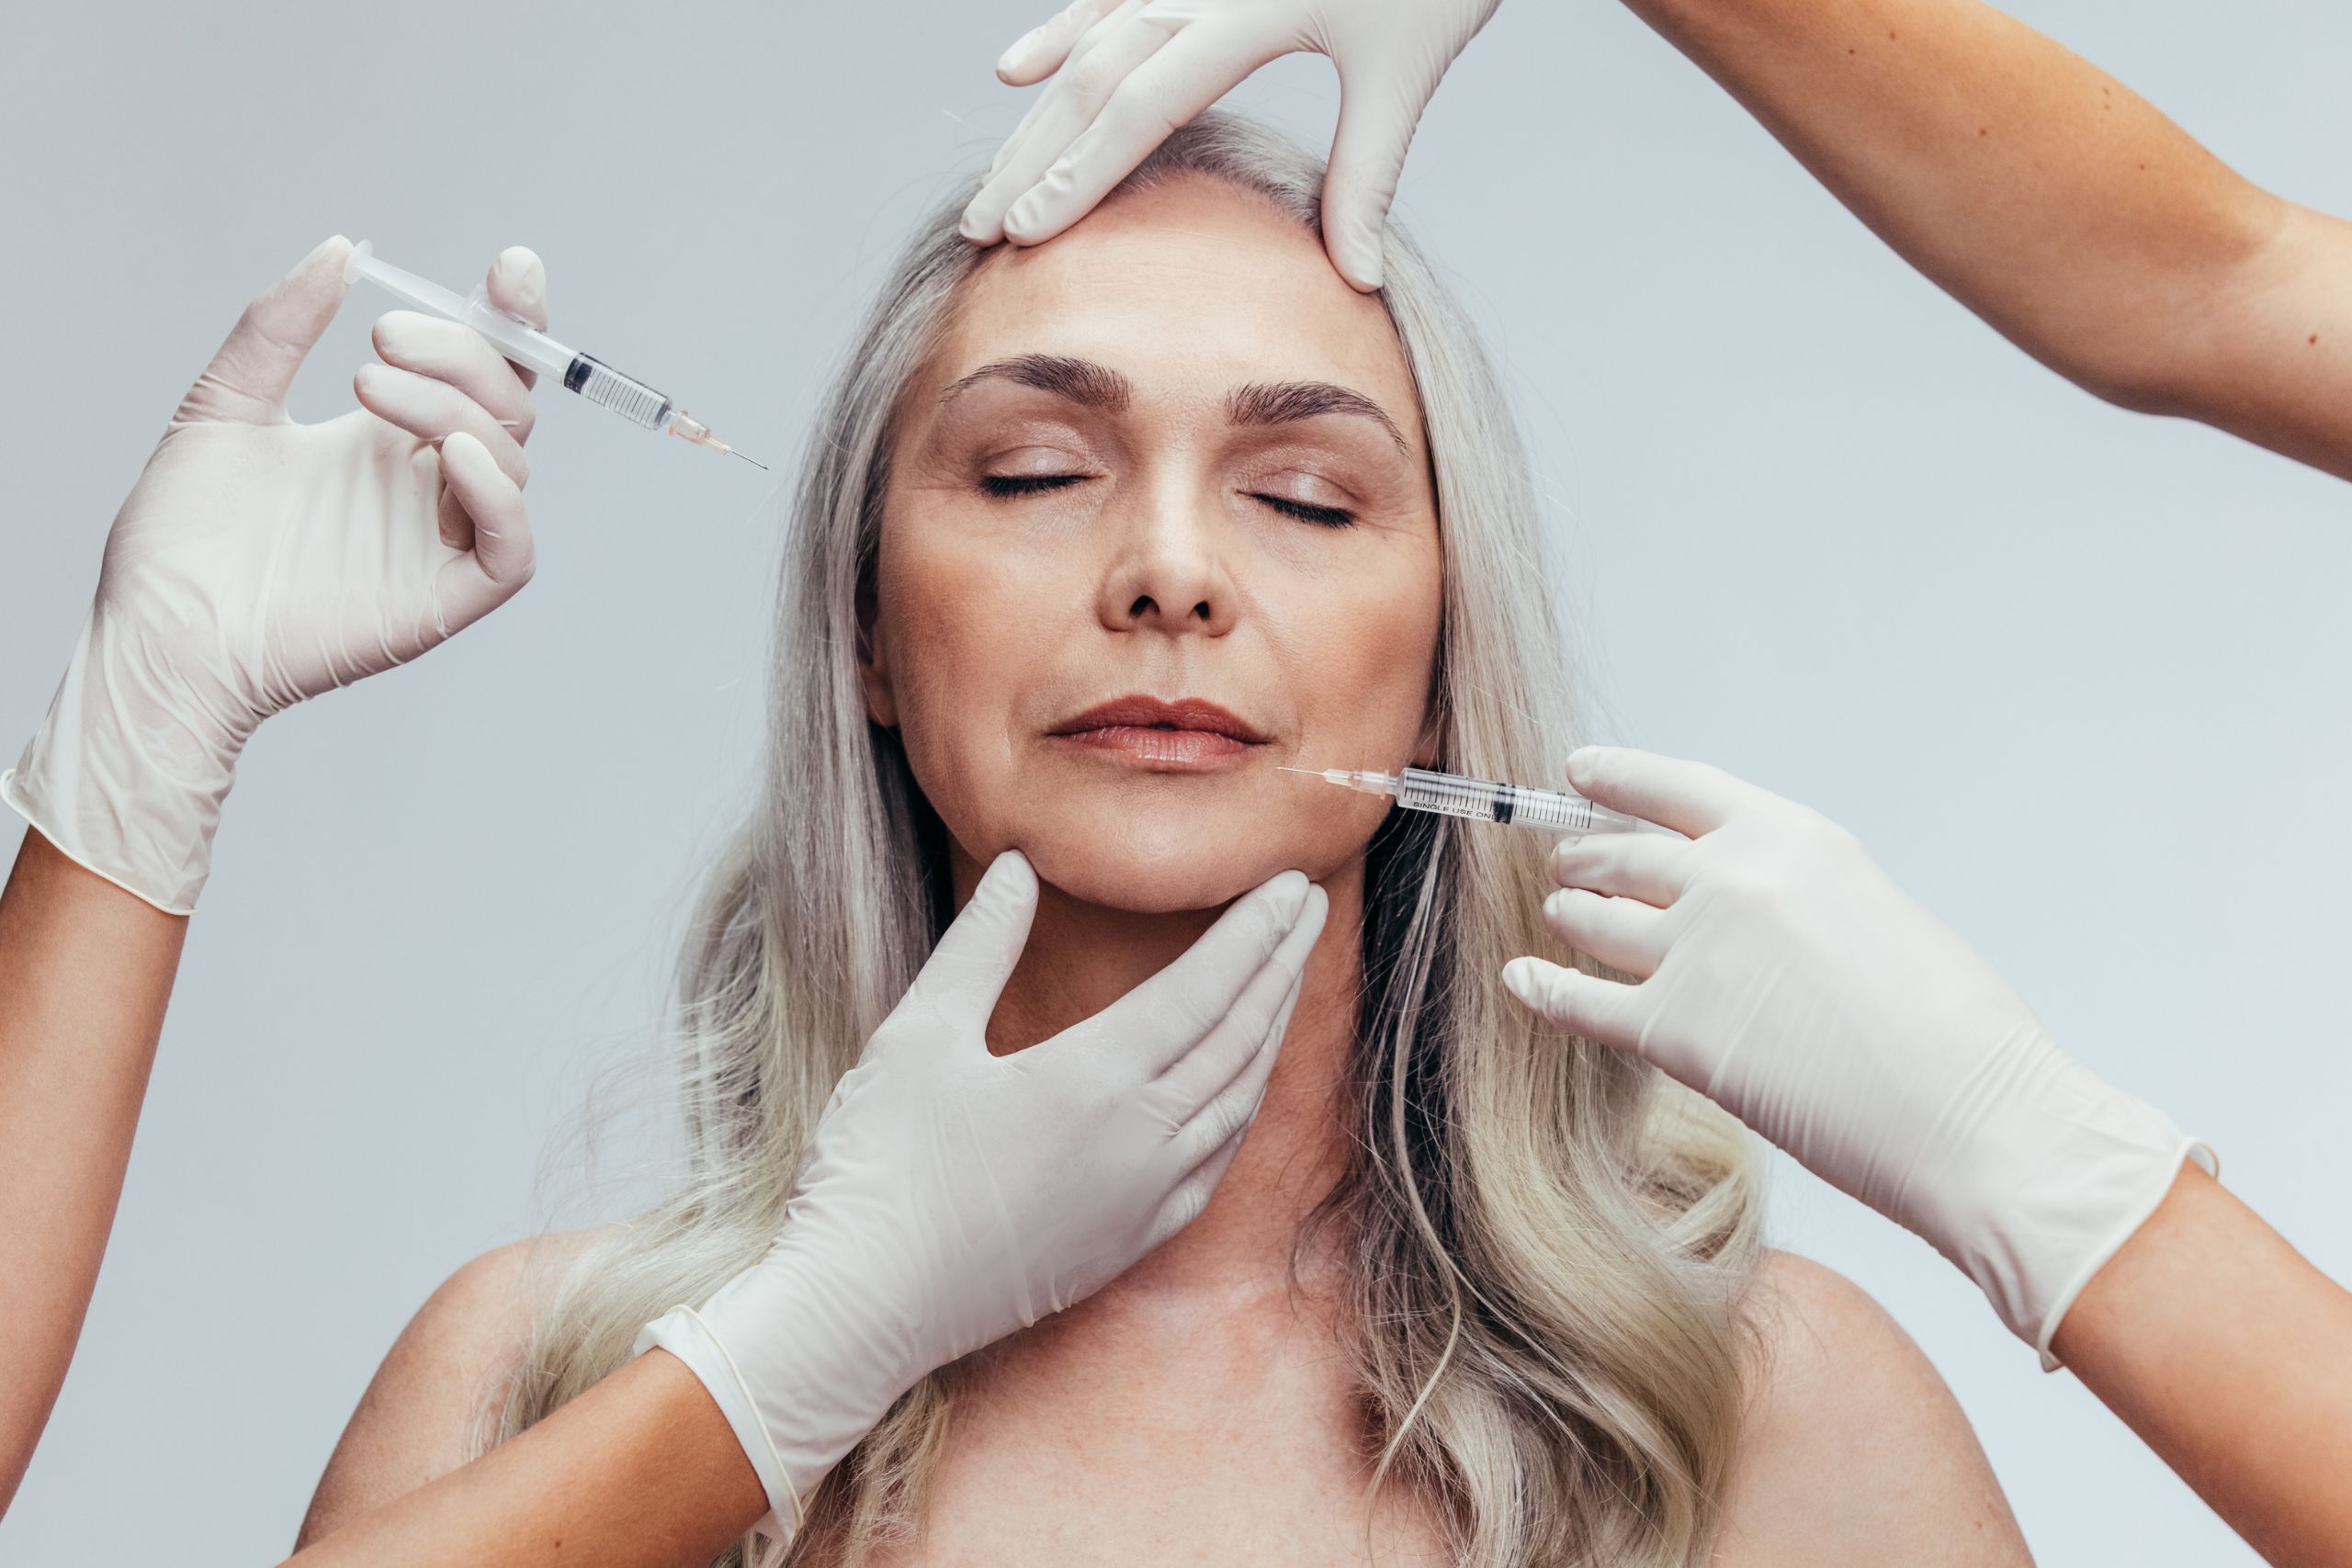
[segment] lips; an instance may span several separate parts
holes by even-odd
[[[1190,697],[1170,702],[1138,693],[1102,703],[1062,723],[1048,733],[1066,736],[1096,729],[1125,728],[1201,731],[1225,736],[1238,741],[1253,744],[1262,742],[1267,737],[1233,713],[1205,699]]]

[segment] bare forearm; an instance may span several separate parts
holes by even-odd
[[[2100,396],[2132,408],[2198,418],[2342,476],[2352,477],[2352,306],[2340,281],[2352,263],[2352,227],[2289,204],[2242,179],[2123,84],[2030,28],[1975,0],[1627,0],[1628,6],[1729,91],[1851,210],[1915,266],[2032,355]]]
[[[76,1342],[120,1194],[127,1160],[187,922],[164,913],[70,861],[36,830],[28,830],[0,903],[0,1511],[13,1496],[51,1411]]]
[[[2324,1276],[2233,1195],[2192,1164],[2185,1166],[2165,1202],[2093,1280],[2070,1309],[2052,1346],[2060,1359],[2271,1563],[2335,1566],[2352,1559],[2352,1294]]]
[[[768,1507],[761,1484],[723,1416],[692,1371],[658,1348],[638,1358],[539,1424],[471,1463],[338,1529],[289,1559],[286,1568],[454,1568],[492,1562],[514,1568],[699,1568],[743,1533]]]

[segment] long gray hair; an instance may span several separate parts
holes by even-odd
[[[1760,1249],[1758,1181],[1736,1122],[1634,1058],[1544,1027],[1505,995],[1498,972],[1515,954],[1561,953],[1541,916],[1548,840],[1395,810],[1367,845],[1359,1010],[1347,1077],[1348,1170],[1301,1233],[1336,1239],[1348,1283],[1340,1332],[1380,1452],[1372,1483],[1413,1486],[1472,1568],[1565,1564],[1676,1568],[1706,1561],[1740,1424],[1742,1295]],[[763,791],[708,877],[679,967],[679,1076],[688,1143],[685,1179],[649,1214],[604,1234],[564,1265],[534,1325],[531,1354],[484,1437],[518,1433],[622,1364],[641,1325],[757,1260],[781,1222],[797,1156],[839,1077],[911,982],[953,914],[944,828],[917,786],[896,733],[869,722],[855,677],[856,608],[874,565],[896,406],[982,255],[956,231],[972,182],[929,214],[880,292],[810,434],[790,518],[772,666]],[[1445,581],[1435,693],[1442,705],[1442,767],[1482,777],[1548,780],[1579,736],[1532,485],[1503,394],[1474,331],[1411,242],[1391,223],[1382,294],[1416,382],[1436,479]],[[954,1367],[919,1382],[819,1489],[788,1562],[842,1562],[914,1533],[959,1382]],[[1215,110],[1175,130],[1128,179],[1129,188],[1193,175],[1257,194],[1315,231],[1323,164],[1264,126]]]

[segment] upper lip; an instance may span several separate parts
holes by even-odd
[[[1143,694],[1132,694],[1102,703],[1063,722],[1048,733],[1058,735],[1107,727],[1159,727],[1216,732],[1247,742],[1262,742],[1265,736],[1227,709],[1203,698],[1188,697],[1169,701]]]

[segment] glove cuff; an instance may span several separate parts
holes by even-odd
[[[2180,1134],[2177,1150],[2154,1168],[2161,1179],[2146,1182],[2139,1202],[2124,1213],[2093,1248],[2071,1280],[2061,1288],[2048,1308],[2038,1334],[2032,1339],[2044,1373],[2061,1371],[2063,1364],[2049,1348],[2066,1314],[2092,1279],[2153,1214],[2171,1190],[2183,1160],[2193,1160],[2210,1176],[2219,1177],[2219,1156],[2205,1140]]]
[[[2163,1201],[2187,1157],[2215,1172],[2219,1163],[2210,1145],[2186,1133],[2159,1109],[2106,1082],[2073,1058],[2037,1026],[2022,1032],[2002,1072],[1979,1087],[1989,1114],[1969,1130],[1965,1160],[1939,1194],[1940,1213],[1923,1231],[1982,1289],[2006,1325],[2036,1351],[2046,1372],[2062,1365],[2048,1349],[2061,1320],[2088,1281]]]
[[[753,1528],[787,1542],[802,1523],[802,1512],[824,1478],[886,1414],[921,1374],[906,1372],[899,1313],[876,1310],[838,1286],[836,1277],[792,1254],[780,1238],[764,1259],[730,1279],[698,1309],[682,1305],[642,1329],[634,1347],[639,1353],[658,1345],[685,1363],[718,1404],[769,1498],[772,1510]]]
[[[95,605],[47,714],[13,769],[0,774],[0,798],[74,862],[170,915],[190,915],[209,874],[211,844],[246,735],[210,722],[191,722],[185,709],[198,699],[156,677],[134,654],[118,648]]]
[[[759,1416],[758,1403],[729,1352],[693,1307],[683,1304],[642,1327],[631,1348],[635,1356],[658,1347],[676,1357],[696,1376],[721,1411],[743,1452],[752,1464],[772,1507],[751,1529],[788,1544],[804,1519],[802,1506],[776,1444]]]

